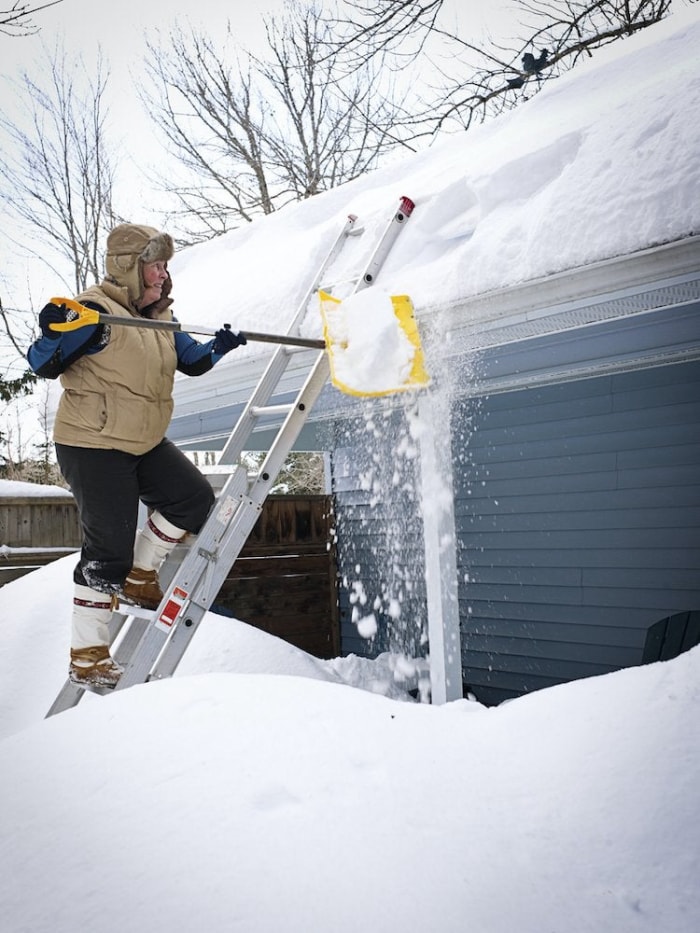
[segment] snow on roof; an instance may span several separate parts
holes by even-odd
[[[181,321],[217,326],[225,321],[240,329],[284,332],[347,213],[357,214],[369,235],[382,228],[402,195],[412,198],[417,206],[381,272],[378,286],[393,294],[409,293],[419,314],[486,292],[686,238],[700,229],[700,204],[696,196],[700,183],[700,114],[696,104],[700,82],[696,52],[700,45],[700,8],[681,7],[661,23],[594,53],[593,59],[547,85],[540,93],[507,114],[328,192],[285,209],[217,239],[180,252],[172,262],[176,316]],[[320,335],[320,317],[313,301],[301,332]],[[258,343],[231,354],[237,360],[265,352]],[[360,248],[349,249],[351,260]]]

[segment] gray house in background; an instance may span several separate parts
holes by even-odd
[[[464,689],[488,705],[547,686],[668,657],[700,641],[700,236],[691,238],[466,301],[443,312],[438,332],[447,333],[435,390],[447,400],[440,432],[450,441],[442,478],[453,490]],[[423,540],[418,475],[421,466],[411,450],[415,400],[404,395],[357,402],[328,385],[310,416],[296,448],[328,451],[338,539],[342,654],[371,655],[388,649],[419,658],[428,652]],[[199,379],[178,406],[170,436],[187,449],[221,447],[253,387],[261,362],[249,360],[236,370],[236,384],[208,384],[205,397],[194,396]],[[374,614],[378,631],[372,639],[360,636],[357,621]],[[261,430],[257,445],[264,450],[268,436]],[[430,321],[423,339],[430,356]],[[308,363],[300,357],[297,374],[300,379]],[[290,401],[292,385],[276,401]]]

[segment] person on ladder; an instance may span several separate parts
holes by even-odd
[[[195,377],[209,371],[226,353],[246,343],[244,336],[224,327],[207,343],[200,343],[184,332],[93,324],[60,333],[50,327],[76,315],[64,305],[49,302],[38,315],[42,334],[30,347],[26,356],[33,371],[42,378],[60,379],[63,388],[53,428],[57,461],[77,503],[84,537],[80,557],[75,569],[69,677],[76,685],[115,687],[123,668],[109,655],[108,620],[121,599],[154,610],[163,598],[157,572],[165,557],[186,534],[200,531],[215,501],[211,485],[191,462],[165,435],[173,410],[172,389],[176,370]],[[168,263],[175,251],[171,236],[148,226],[121,223],[107,237],[106,278],[77,296],[79,303],[105,314],[172,320]],[[139,500],[150,510],[146,525],[137,533]]]

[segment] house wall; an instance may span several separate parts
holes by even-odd
[[[694,299],[659,308],[651,291],[643,290],[625,300],[631,313],[618,314],[619,298],[601,305],[600,320],[466,351],[451,358],[452,423],[443,427],[451,436],[464,685],[484,703],[492,704],[540,688],[649,661],[648,634],[661,620],[700,611],[700,303]],[[390,465],[403,436],[395,428],[363,433],[362,422],[352,432],[345,421],[334,459],[334,489],[338,514],[342,653],[374,653],[385,648],[426,653],[422,537],[419,503],[402,485],[417,487],[415,461],[396,487],[385,482],[373,495],[372,480],[392,475]],[[363,641],[352,623],[352,577],[371,582],[371,598],[397,563],[410,589],[402,632],[382,605],[377,638]],[[660,293],[662,301],[679,297],[676,286]]]
[[[670,615],[700,609],[700,362],[696,361],[461,400],[455,412],[455,497],[459,542],[460,597],[464,681],[483,702],[492,703],[542,687],[641,663],[649,626]]]
[[[700,599],[698,373],[700,362],[700,237],[691,237],[484,295],[473,295],[452,306],[425,310],[419,321],[435,391],[449,391],[452,416],[434,427],[452,440],[453,458],[445,457],[445,478],[453,473],[458,531],[459,593],[465,684],[489,704],[540,687],[654,659],[655,632],[668,629],[664,619],[687,619],[683,635],[663,636],[664,645],[693,642]],[[341,653],[373,656],[386,649],[422,657],[427,651],[423,539],[416,450],[412,441],[410,397],[369,402],[352,399],[327,385],[305,426],[305,449],[330,450],[338,552]],[[206,411],[200,398],[180,403],[172,434],[186,448],[221,443],[251,390],[246,373],[227,389],[222,371],[219,390]],[[258,438],[264,447],[268,425]]]

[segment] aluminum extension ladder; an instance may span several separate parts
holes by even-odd
[[[112,616],[109,625],[113,656],[125,669],[114,690],[122,690],[133,685],[172,676],[205,614],[211,606],[254,527],[266,498],[331,372],[326,350],[316,351],[315,360],[293,403],[275,406],[271,401],[297,348],[280,344],[271,358],[223,449],[218,466],[224,469],[225,479],[207,521],[176,567],[171,569],[172,578],[166,586],[166,568],[161,573],[165,596],[155,612],[124,604]],[[403,196],[378,240],[361,274],[351,280],[350,294],[372,285],[394,242],[414,207],[412,200]],[[288,330],[289,336],[296,336],[306,314],[308,303],[321,288],[332,293],[332,287],[324,284],[349,237],[362,235],[364,230],[356,228],[357,217],[349,215],[300,304]],[[261,417],[285,415],[257,475],[249,479],[246,469],[237,463]],[[48,712],[47,717],[77,705],[86,689],[67,680]],[[103,694],[113,693],[111,689],[97,687],[89,691]]]

